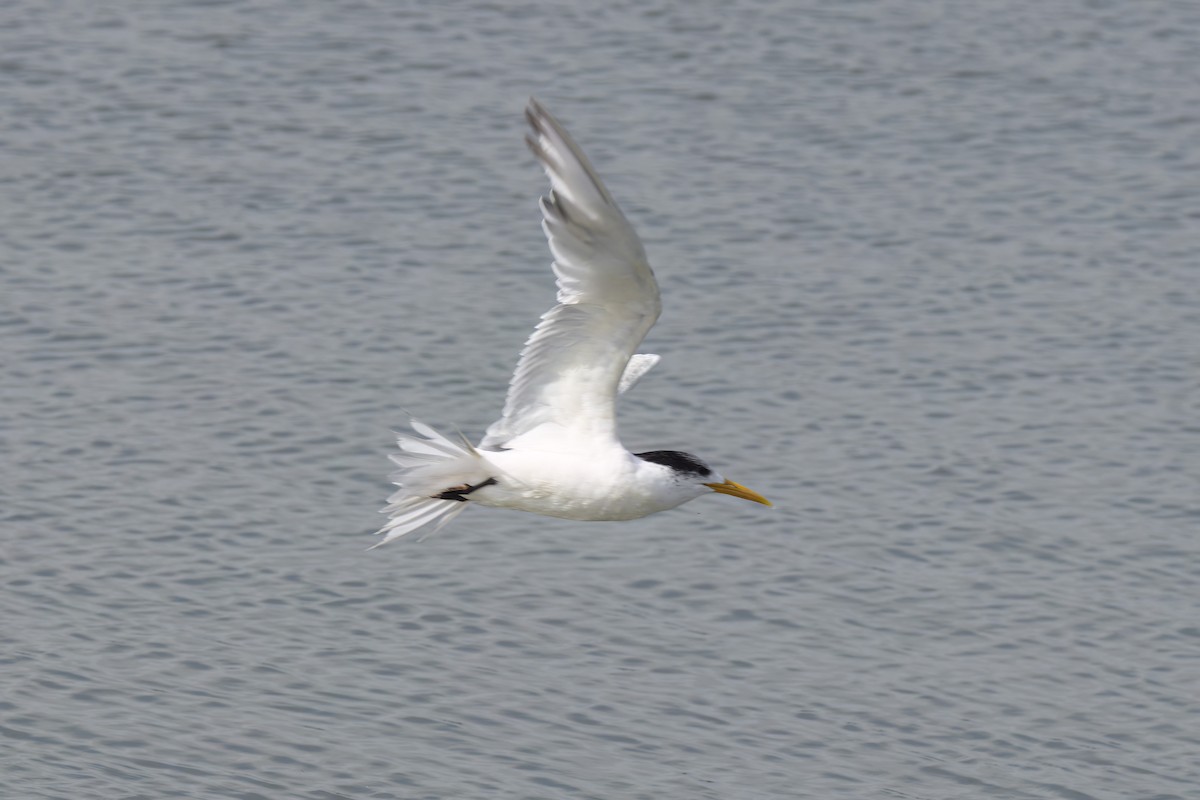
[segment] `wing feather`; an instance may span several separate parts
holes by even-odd
[[[526,141],[550,178],[551,191],[541,199],[542,223],[554,261],[558,304],[546,313],[526,343],[509,388],[502,417],[489,428],[480,446],[489,449],[526,446],[564,451],[594,448],[598,442],[617,442],[614,402],[631,357],[661,312],[659,290],[639,238],[584,155],[565,130],[536,100],[531,99],[525,113],[532,130]],[[633,380],[652,365],[643,362],[635,365]]]

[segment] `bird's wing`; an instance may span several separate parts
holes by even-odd
[[[655,354],[634,354],[629,360],[620,380],[618,388],[618,394],[624,394],[640,380],[642,376],[656,365],[660,361],[661,357]]]
[[[554,258],[558,304],[545,314],[526,344],[510,385],[502,417],[489,427],[480,447],[488,449],[509,447],[572,452],[591,450],[598,445],[616,442],[615,403],[618,387],[635,350],[659,316],[661,307],[658,287],[639,239],[584,155],[561,125],[535,100],[531,99],[525,113],[533,131],[525,138],[551,180],[551,191],[540,200],[544,229]],[[653,363],[638,358],[629,385]]]

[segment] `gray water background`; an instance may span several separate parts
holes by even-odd
[[[378,3],[17,1],[0,6],[0,771],[5,798],[1140,798],[1200,798],[1200,156],[1200,10],[1195,3],[1067,2]],[[520,344],[553,295],[535,202],[546,181],[523,146],[522,104],[535,94],[575,133],[646,240],[664,292],[665,314],[645,346],[665,359],[623,403],[623,437],[632,448],[688,448],[777,502],[773,510],[716,496],[634,523],[584,524],[473,508],[437,537],[366,552],[387,487],[389,431],[414,415],[476,436],[495,417]]]

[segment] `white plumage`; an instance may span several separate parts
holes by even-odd
[[[390,497],[381,544],[431,524],[435,533],[472,503],[580,520],[624,520],[663,511],[713,491],[771,505],[760,495],[720,476],[695,456],[676,451],[631,454],[618,442],[615,417],[616,399],[658,362],[660,356],[634,353],[661,312],[659,289],[639,239],[584,155],[562,126],[532,98],[525,112],[532,130],[526,141],[550,177],[551,191],[539,201],[558,287],[557,305],[545,314],[525,345],[510,385],[502,416],[490,426],[478,447],[448,439],[415,419],[410,425],[420,438],[399,433],[400,453],[390,456],[399,468],[391,478],[400,488]]]

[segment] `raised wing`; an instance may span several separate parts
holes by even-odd
[[[561,125],[532,98],[525,111],[533,131],[525,139],[551,179],[551,192],[540,199],[544,229],[554,258],[558,305],[546,313],[526,343],[510,385],[502,417],[489,427],[480,448],[526,447],[564,452],[594,450],[599,443],[616,441],[615,402],[618,386],[635,350],[658,317],[661,309],[658,287],[638,237],[583,154]],[[653,364],[640,358],[633,380]]]
[[[644,374],[654,367],[662,358],[657,354],[636,354],[630,357],[618,386],[618,394],[624,394],[638,382]]]

